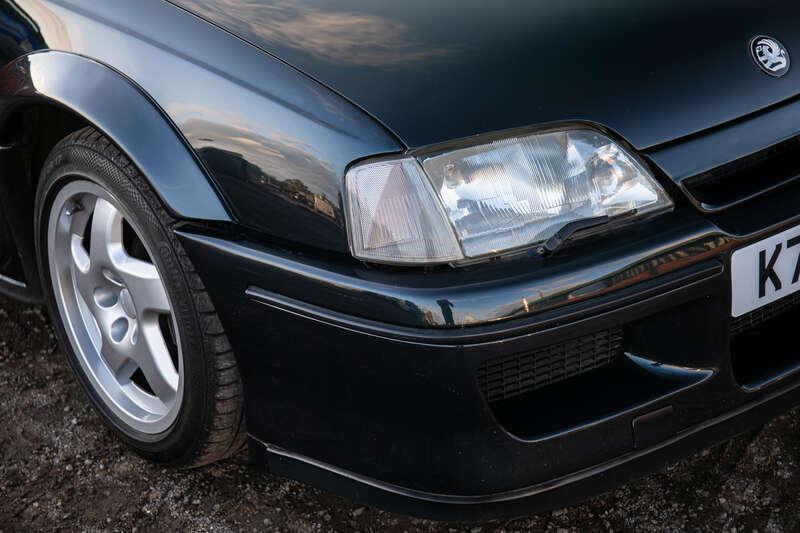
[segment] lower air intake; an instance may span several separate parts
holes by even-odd
[[[547,346],[532,352],[486,361],[477,371],[476,375],[479,386],[488,401],[492,402],[505,399],[553,384],[609,364],[623,352],[623,337],[621,328],[614,328],[574,338],[564,342]]]

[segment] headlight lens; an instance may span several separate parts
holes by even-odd
[[[443,263],[495,254],[544,241],[571,221],[604,216],[612,217],[633,212],[645,214],[670,208],[673,204],[666,193],[639,162],[605,135],[589,129],[570,129],[510,138],[421,158],[422,169],[413,157],[355,165],[347,174],[348,214],[353,253],[358,258],[395,263]]]

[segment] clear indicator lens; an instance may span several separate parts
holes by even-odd
[[[447,263],[464,258],[446,216],[419,164],[413,159],[400,159],[391,161],[382,161],[356,166],[347,173],[346,184],[348,195],[348,221],[353,256],[368,260],[393,263]]]

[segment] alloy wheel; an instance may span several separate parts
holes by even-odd
[[[67,184],[57,194],[50,211],[47,239],[49,265],[57,306],[83,374],[102,402],[122,424],[124,431],[152,436],[166,431],[175,420],[180,409],[183,386],[183,363],[175,320],[169,296],[150,249],[126,211],[112,195],[92,181],[78,180]]]

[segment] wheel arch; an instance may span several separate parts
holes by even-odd
[[[41,300],[34,246],[33,225],[34,196],[41,166],[52,148],[61,138],[85,126],[93,126],[113,141],[134,163],[170,212],[178,219],[218,222],[232,222],[230,211],[198,158],[164,112],[137,84],[114,69],[84,56],[60,51],[41,51],[20,57],[0,70],[0,209],[0,224],[7,223],[25,280],[17,280],[15,276],[0,271],[0,292],[22,300],[37,302]]]

